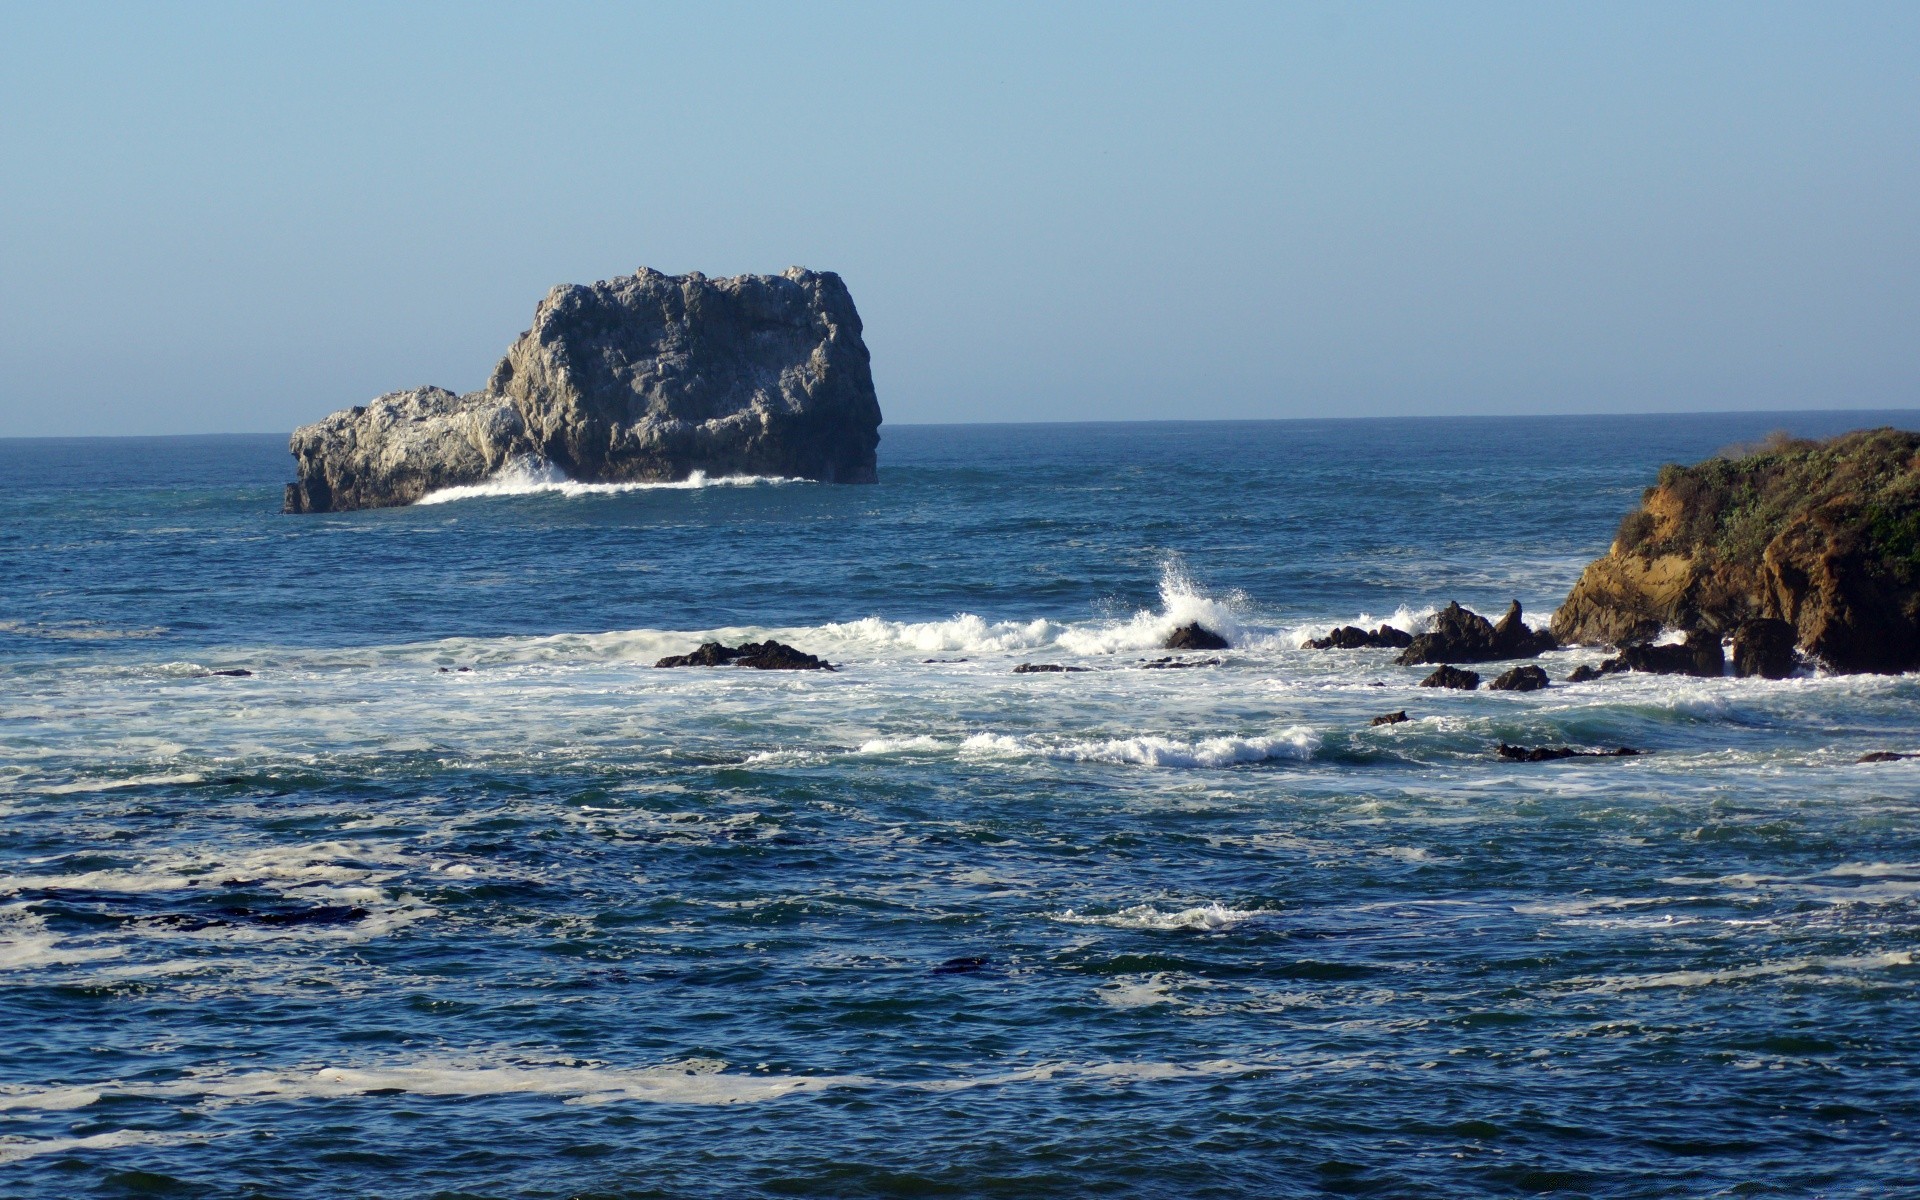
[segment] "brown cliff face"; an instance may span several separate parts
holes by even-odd
[[[1745,621],[1774,617],[1792,625],[1800,647],[1840,672],[1896,672],[1920,668],[1920,434],[1877,428],[1821,442],[1772,441],[1745,455],[1712,459],[1691,467],[1668,466],[1624,522],[1608,554],[1589,565],[1553,619],[1552,632],[1564,642],[1595,644],[1640,641],[1668,627],[1730,633]]]

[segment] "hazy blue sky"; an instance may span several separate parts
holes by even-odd
[[[479,386],[548,286],[653,268],[728,274],[804,265],[843,273],[864,316],[884,411],[893,422],[1920,405],[1920,4],[1410,4],[819,6],[53,4],[36,1],[0,10],[0,435],[280,430],[403,385]]]

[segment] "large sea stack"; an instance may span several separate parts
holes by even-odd
[[[793,267],[778,276],[668,276],[642,267],[635,275],[594,284],[556,286],[536,308],[532,326],[511,345],[483,390],[463,395],[432,387],[396,392],[297,429],[290,440],[299,478],[286,489],[287,512],[318,512],[409,504],[435,489],[481,482],[510,463],[524,461],[558,469],[571,479],[589,482],[670,481],[694,474],[783,476],[842,483],[874,483],[881,418],[859,316],[840,277]]]
[[[1791,626],[1797,646],[1839,672],[1898,672],[1920,668],[1920,434],[1885,428],[1850,433],[1821,443],[1776,437],[1757,447],[1688,467],[1668,466],[1621,526],[1608,554],[1588,566],[1554,617],[1551,631],[1564,642],[1633,644],[1669,628],[1729,635],[1750,622],[1773,618]]]

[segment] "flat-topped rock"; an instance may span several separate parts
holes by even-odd
[[[318,512],[409,504],[437,489],[480,483],[513,462],[543,465],[583,482],[673,481],[693,474],[774,476],[844,483],[874,483],[881,416],[857,310],[838,275],[793,268],[782,274],[710,279],[698,273],[672,277],[643,268],[636,274],[590,285],[558,285],[537,306],[532,326],[506,351],[484,389],[463,396],[435,386],[395,392],[297,429],[290,440],[299,478],[286,489],[287,512]]]

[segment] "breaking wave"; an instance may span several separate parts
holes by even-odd
[[[982,756],[1050,759],[1072,762],[1093,762],[1156,767],[1189,768],[1221,767],[1280,759],[1306,761],[1320,745],[1319,736],[1305,726],[1294,726],[1274,736],[1241,737],[1223,736],[1188,742],[1160,736],[1141,736],[1119,739],[1050,741],[1040,738],[981,733],[966,738],[961,751]]]
[[[610,483],[585,483],[572,480],[552,464],[530,459],[520,459],[509,463],[484,483],[438,489],[420,498],[416,504],[431,505],[484,497],[517,496],[551,493],[572,497],[656,490],[697,490],[706,488],[805,483],[810,481],[788,477],[737,475],[710,477],[703,471],[694,471],[684,480]]]

